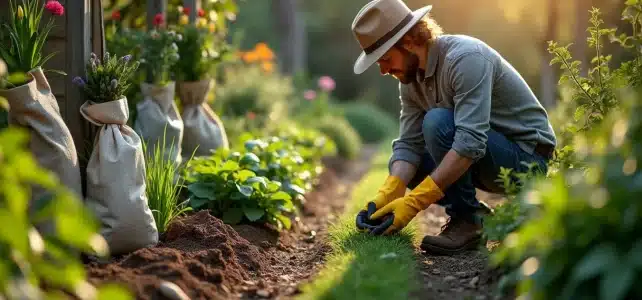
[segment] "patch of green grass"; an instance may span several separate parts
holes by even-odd
[[[145,159],[146,171],[146,192],[148,199],[148,205],[151,210],[155,220],[159,233],[163,233],[171,221],[176,217],[192,209],[186,205],[187,201],[180,203],[180,190],[184,183],[183,177],[179,175],[182,166],[176,164],[171,160],[165,158],[167,149],[161,145],[166,145],[166,137],[164,133],[162,141],[154,146],[153,151],[148,151],[149,146],[143,139],[143,150]],[[169,147],[174,148],[174,143],[173,139]]]
[[[385,179],[388,173],[387,163],[390,153],[383,148],[373,161],[371,169],[354,190],[345,212],[338,222],[330,226],[328,234],[329,242],[332,249],[323,268],[314,280],[302,287],[303,293],[297,299],[407,299],[410,292],[418,288],[418,279],[416,275],[418,270],[414,247],[416,226],[414,221],[398,235],[384,237],[380,236],[376,237],[358,231],[355,226],[355,216]],[[386,143],[385,147],[390,148]]]

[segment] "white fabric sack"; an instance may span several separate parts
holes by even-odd
[[[194,152],[194,156],[209,156],[213,150],[220,148],[229,148],[229,144],[223,123],[220,119],[205,102],[213,81],[209,79],[205,79],[197,82],[178,82],[178,94],[183,108],[182,117],[184,125],[184,134],[181,151],[183,155],[187,160]]]
[[[178,165],[182,162],[181,151],[181,147],[184,131],[184,125],[174,101],[175,89],[175,82],[171,82],[164,86],[159,86],[146,83],[141,83],[141,90],[144,100],[137,104],[137,114],[134,129],[147,144],[147,151],[151,153],[155,150],[157,144],[161,143],[160,147],[165,147],[165,159],[172,161]],[[164,135],[166,143],[162,144]]]
[[[70,132],[61,115],[56,98],[41,68],[39,67],[29,72],[33,80],[24,85],[6,90],[0,89],[0,96],[6,98],[10,105],[9,118],[9,126],[15,126],[25,128],[29,131],[29,149],[40,166],[53,172],[59,179],[61,183],[75,193],[78,199],[82,199],[82,190],[80,170],[76,148]],[[31,203],[48,195],[50,193],[36,185],[32,190]]]
[[[159,235],[153,215],[148,206],[148,201],[146,193],[146,169],[141,140],[134,130],[126,125],[129,115],[126,98],[121,100],[95,104],[90,101],[85,102],[79,110],[85,119],[101,128],[94,142],[94,147],[87,166],[87,205],[94,213],[101,222],[101,234],[107,241],[111,254],[129,253],[138,249],[155,245],[159,239]]]

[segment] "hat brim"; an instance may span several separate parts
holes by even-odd
[[[357,59],[354,65],[353,70],[355,74],[361,74],[366,71],[369,67],[382,57],[391,47],[401,39],[403,35],[409,31],[418,21],[431,11],[433,5],[428,5],[412,12],[413,17],[411,21],[405,26],[395,35],[389,40],[380,47],[374,51],[368,54],[362,51],[362,52]]]

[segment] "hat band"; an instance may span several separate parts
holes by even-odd
[[[390,31],[388,32],[377,40],[376,42],[369,46],[363,49],[366,54],[369,54],[373,52],[384,44],[389,40],[395,35],[413,19],[413,15],[412,13],[408,13],[408,15],[397,25]]]

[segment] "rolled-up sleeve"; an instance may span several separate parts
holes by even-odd
[[[456,130],[452,147],[458,154],[476,161],[483,157],[486,151],[487,133],[490,128],[490,116],[493,72],[493,63],[481,54],[476,52],[471,52],[457,56],[451,61],[447,74],[449,81],[452,85],[454,97],[454,121]]]
[[[399,137],[392,142],[392,155],[389,161],[389,171],[394,162],[398,160],[405,161],[416,166],[419,166],[423,149],[425,145],[422,130],[423,117],[425,112],[410,96],[405,85],[399,84],[399,96],[401,104],[400,119],[400,126]]]

